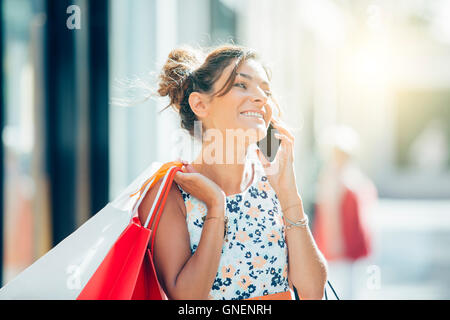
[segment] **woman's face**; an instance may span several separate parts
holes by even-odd
[[[272,102],[270,98],[271,92],[270,84],[266,72],[260,63],[254,60],[245,60],[238,69],[236,78],[230,91],[224,95],[220,97],[215,96],[209,104],[208,109],[209,110],[207,118],[205,119],[207,128],[212,128],[220,130],[224,134],[228,132],[235,135],[244,134],[254,142],[262,140],[265,136],[272,117]],[[231,74],[234,64],[233,62],[226,68],[214,85],[214,93],[222,88]]]

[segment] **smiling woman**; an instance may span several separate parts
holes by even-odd
[[[243,93],[256,86],[268,96],[271,95],[269,84],[271,77],[270,70],[260,62],[258,54],[251,49],[237,46],[225,46],[219,47],[210,52],[206,57],[204,52],[186,46],[175,49],[171,52],[161,74],[158,92],[160,96],[166,96],[170,97],[170,103],[166,108],[171,106],[179,112],[181,119],[181,125],[194,137],[194,121],[201,120],[202,115],[196,115],[189,104],[195,101],[189,101],[192,92],[207,95],[210,100],[215,97],[219,98],[223,97],[234,88],[240,88]],[[249,73],[248,68],[256,67],[258,79],[254,79]],[[251,64],[240,72],[236,72],[243,64]],[[281,114],[278,104],[275,104]],[[261,84],[254,81],[260,80]]]
[[[179,113],[182,127],[201,142],[201,152],[192,163],[184,162],[183,171],[176,173],[155,237],[154,250],[155,266],[159,281],[170,299],[263,299],[291,299],[294,285],[304,299],[321,299],[326,278],[325,262],[317,248],[306,223],[301,224],[297,221],[307,221],[296,185],[293,164],[293,137],[279,118],[274,116],[274,107],[280,109],[272,95],[270,85],[271,75],[254,50],[234,45],[224,45],[205,53],[188,47],[178,48],[171,51],[160,75],[158,95],[170,97],[170,105]],[[255,143],[265,138],[270,123],[279,131],[280,147],[273,162],[268,162]],[[151,189],[139,208],[140,219],[145,221],[156,195]],[[287,229],[284,219],[295,222]],[[197,124],[206,129],[197,134]]]

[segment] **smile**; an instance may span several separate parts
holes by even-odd
[[[253,112],[244,112],[240,114],[246,117],[252,118],[256,118],[264,120],[263,115],[259,114],[261,113]]]

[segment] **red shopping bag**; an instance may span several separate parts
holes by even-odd
[[[144,198],[145,194],[160,178],[165,177],[161,185],[147,220],[143,226],[137,215],[133,217],[130,223],[109,251],[107,255],[76,299],[81,300],[124,300],[135,299],[166,300],[167,298],[158,281],[152,257],[155,234],[175,173],[181,170],[182,163],[177,162],[170,162],[165,164],[149,179],[145,183],[138,192],[145,191],[140,195],[140,201]],[[150,240],[151,250],[147,248]],[[139,200],[136,205],[139,206]]]

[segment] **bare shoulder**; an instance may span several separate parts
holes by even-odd
[[[168,194],[163,212],[164,216],[176,214],[181,214],[186,218],[186,209],[182,195],[175,181],[173,181]],[[138,209],[138,214],[141,222],[144,223],[145,222],[155,200],[157,195],[163,179],[161,179],[155,183],[155,184],[147,193],[143,200]]]

